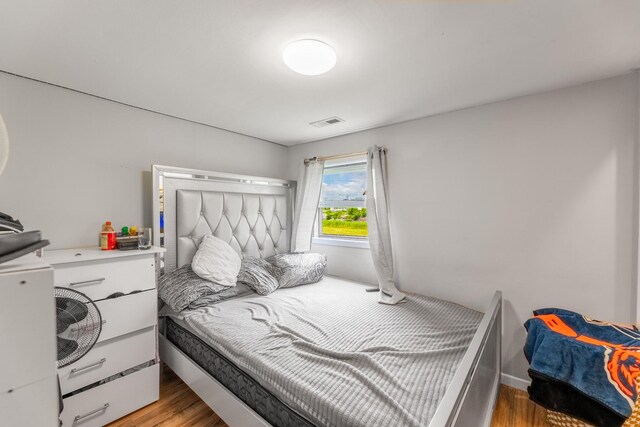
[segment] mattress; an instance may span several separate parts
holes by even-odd
[[[482,317],[481,313],[453,303],[423,296],[409,295],[405,303],[393,306],[378,304],[376,293],[366,293],[364,285],[326,276],[320,283],[279,290],[267,296],[252,295],[181,313],[183,327],[176,322],[168,321],[167,337],[205,369],[273,425],[361,426],[386,425],[421,426],[428,425],[475,333]]]
[[[313,427],[312,423],[307,420],[263,387],[254,379],[195,335],[188,325],[177,318],[168,317],[166,324],[166,338],[175,345],[201,367],[272,425],[282,427]]]

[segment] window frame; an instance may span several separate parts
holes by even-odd
[[[317,206],[316,219],[314,226],[314,231],[312,239],[312,244],[360,248],[369,249],[369,240],[368,236],[331,235],[322,233],[322,216],[324,207]],[[362,164],[366,165],[367,160],[365,156],[354,156],[353,161],[345,161],[328,168]],[[323,169],[323,180],[324,178],[324,172],[327,167],[326,165]]]

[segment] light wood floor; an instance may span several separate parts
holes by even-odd
[[[154,426],[171,427],[193,426],[198,427],[228,427],[226,423],[219,418],[178,376],[166,366],[161,370],[160,383],[160,399],[156,402],[151,404],[108,425],[108,427],[150,427]]]
[[[546,420],[546,410],[542,407],[529,400],[527,393],[520,390],[502,385],[492,422],[492,427],[545,427],[549,426]]]
[[[167,367],[165,366],[161,375],[160,400],[112,423],[107,427],[150,427],[154,426],[171,427],[228,427],[225,423],[192,391]],[[492,427],[547,427],[545,410],[529,400],[527,393],[502,385],[499,398],[492,422]]]

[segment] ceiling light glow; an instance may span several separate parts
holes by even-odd
[[[283,52],[283,61],[292,70],[300,74],[312,76],[326,73],[334,67],[337,59],[335,51],[328,45],[317,40],[306,39],[294,42],[288,45]]]

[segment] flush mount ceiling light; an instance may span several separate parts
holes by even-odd
[[[330,46],[317,40],[305,39],[290,43],[283,52],[283,61],[290,69],[300,74],[307,75],[319,75],[327,72],[335,66],[336,62],[336,53]]]

